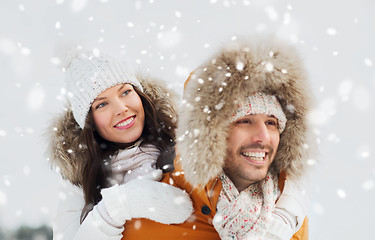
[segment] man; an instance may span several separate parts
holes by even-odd
[[[185,85],[184,100],[180,113],[177,131],[177,151],[179,155],[175,161],[175,170],[164,177],[163,181],[184,189],[190,194],[195,211],[185,223],[177,225],[163,225],[144,219],[126,222],[123,239],[286,239],[308,239],[307,219],[304,212],[301,189],[291,183],[299,182],[306,173],[305,165],[311,148],[308,138],[307,114],[310,107],[310,93],[301,60],[293,47],[285,43],[272,38],[249,41],[232,42],[194,71]]]

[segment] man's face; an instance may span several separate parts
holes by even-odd
[[[276,154],[280,138],[278,127],[278,121],[276,118],[262,114],[257,114],[255,115],[248,115],[238,119],[230,125],[228,141],[227,154],[225,161],[224,171],[226,174],[232,181],[239,191],[244,190],[252,184],[265,178],[268,171],[269,167],[274,159]]]

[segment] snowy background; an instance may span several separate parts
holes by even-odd
[[[64,106],[64,86],[57,48],[68,43],[77,43],[86,48],[105,52],[126,61],[132,70],[146,72],[165,80],[181,94],[183,83],[191,71],[206,59],[225,42],[238,36],[256,33],[273,33],[294,43],[301,52],[309,72],[314,93],[318,102],[312,118],[319,147],[319,155],[308,163],[314,166],[311,182],[311,201],[309,210],[311,239],[375,239],[371,230],[375,227],[375,122],[374,102],[375,84],[375,2],[371,0],[316,0],[312,1],[298,0],[154,0],[142,1],[108,0],[18,0],[8,1],[2,0],[0,4],[0,105],[0,157],[2,164],[0,168],[0,229],[14,229],[23,224],[34,226],[50,224],[59,194],[57,189],[59,178],[58,174],[50,169],[45,153],[45,141],[43,136],[50,118]]]

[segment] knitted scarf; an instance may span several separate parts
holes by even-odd
[[[157,159],[160,154],[160,150],[153,145],[149,144],[145,144],[140,146],[141,140],[133,146],[120,151],[117,155],[111,159],[112,177],[114,181],[114,184],[122,184],[127,182],[140,176],[146,175],[156,169],[155,163]]]
[[[249,239],[253,240],[263,239],[266,233],[267,223],[270,221],[272,212],[274,209],[278,193],[277,176],[272,176],[269,172],[265,179],[259,182],[253,184],[248,188],[240,193],[229,178],[224,174],[220,175],[223,187],[218,199],[217,212],[213,220],[213,225],[223,240],[234,239],[242,240],[243,239]]]

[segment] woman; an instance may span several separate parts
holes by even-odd
[[[57,216],[53,225],[54,231],[54,239],[121,239],[125,221],[134,218],[146,218],[166,224],[185,222],[193,209],[189,198],[183,191],[163,183],[157,182],[161,178],[162,170],[169,171],[173,168],[172,163],[174,155],[174,132],[176,121],[174,95],[159,83],[145,78],[136,77],[126,69],[123,63],[108,56],[94,56],[88,53],[79,53],[66,66],[66,86],[71,107],[53,123],[50,147],[52,164],[57,167],[64,179],[69,180],[62,183]]]

